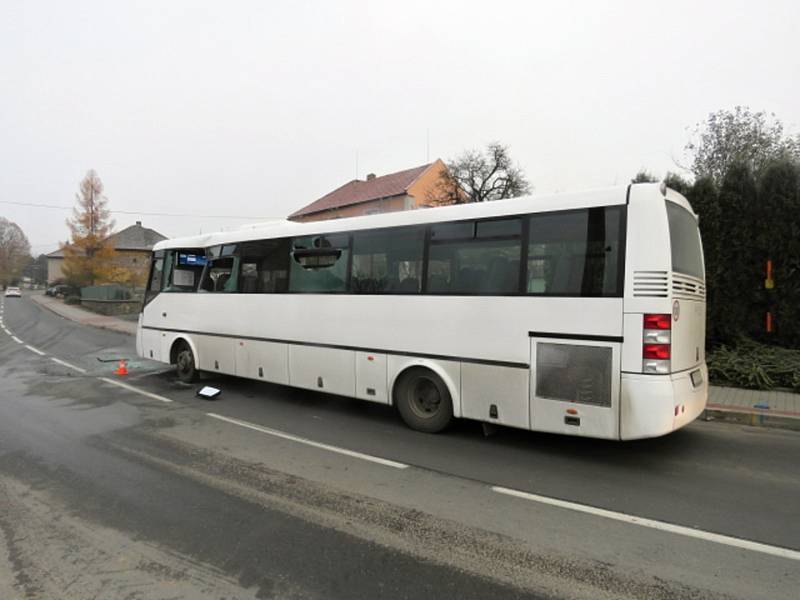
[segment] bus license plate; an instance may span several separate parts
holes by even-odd
[[[697,370],[690,373],[692,383],[695,388],[700,386],[703,382],[703,378],[701,370]]]

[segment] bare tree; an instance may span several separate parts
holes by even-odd
[[[29,241],[18,225],[0,216],[0,283],[5,287],[16,282],[24,268],[31,259]]]
[[[530,193],[531,186],[521,168],[513,164],[507,146],[495,142],[488,145],[485,152],[470,149],[447,163],[447,169],[440,172],[436,185],[427,198],[430,204],[436,205],[491,201],[515,197]]]

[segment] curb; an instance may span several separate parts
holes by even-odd
[[[800,416],[796,416],[776,414],[770,414],[770,410],[760,410],[756,409],[748,410],[741,410],[718,407],[712,404],[711,407],[704,410],[699,418],[704,421],[716,421],[758,427],[762,427],[782,429],[796,431],[800,431]]]
[[[66,320],[77,323],[82,325],[86,325],[105,330],[125,335],[135,336],[135,332],[130,332],[114,327],[99,323],[84,322],[71,318],[58,310],[50,303],[39,300],[37,295],[30,295],[31,300],[39,306]],[[93,313],[88,313],[92,316],[104,316]]]

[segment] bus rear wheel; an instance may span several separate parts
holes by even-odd
[[[175,363],[177,376],[179,380],[185,383],[191,383],[197,380],[198,376],[194,355],[190,347],[187,343],[183,342],[177,347]]]
[[[453,418],[453,409],[451,396],[447,387],[438,375],[427,369],[421,368],[413,368],[402,374],[395,387],[395,404],[403,420],[409,427],[418,431],[429,433],[436,433],[446,428]]]

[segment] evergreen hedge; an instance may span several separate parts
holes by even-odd
[[[708,310],[707,316],[709,344],[712,348],[723,344],[734,345],[743,337],[795,349],[800,348],[800,165],[790,160],[777,160],[756,174],[746,164],[733,164],[727,170],[719,187],[710,178],[698,178],[692,186],[676,177],[667,179],[667,184],[685,194],[698,214],[705,255]],[[772,260],[774,289],[765,289],[767,259]],[[772,312],[774,332],[766,333],[766,311]]]

